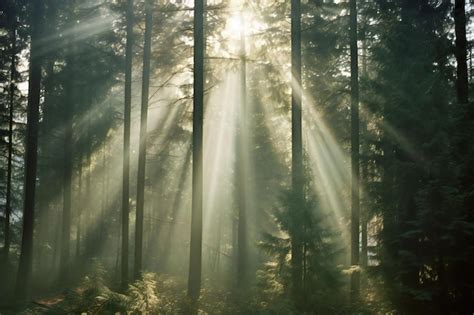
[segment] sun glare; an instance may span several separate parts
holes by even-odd
[[[227,23],[226,27],[229,32],[232,36],[239,37],[244,30],[243,19],[241,15],[240,14],[238,15],[234,15],[230,17],[227,21]]]

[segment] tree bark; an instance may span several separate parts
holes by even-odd
[[[466,25],[465,0],[455,0],[454,12],[455,30],[455,52],[457,64],[457,99],[460,104],[465,104],[469,102],[468,72],[467,61],[467,50]]]
[[[361,162],[361,184],[363,188],[363,192],[361,204],[361,255],[360,260],[362,268],[366,270],[368,263],[368,242],[369,202],[368,188],[369,180],[369,154],[370,150],[369,145],[369,138],[368,123],[365,119],[362,131],[362,143],[361,147],[363,158]],[[362,46],[361,70],[363,76],[367,76],[367,45],[365,35],[365,33],[361,34]],[[363,285],[366,285],[367,276],[364,276],[364,281]],[[367,24],[366,18],[362,23]]]
[[[147,134],[147,118],[149,93],[150,71],[150,65],[151,45],[153,21],[153,4],[151,0],[146,1],[145,35],[143,61],[142,93],[141,104],[140,136],[139,145],[138,175],[137,182],[137,201],[136,220],[135,243],[135,266],[134,275],[135,279],[138,279],[142,270],[143,233],[143,222],[145,190],[145,177]]]
[[[291,113],[292,115],[292,183],[293,191],[298,201],[296,207],[292,208],[293,213],[289,215],[299,216],[297,207],[301,206],[303,199],[303,162],[302,157],[303,153],[302,146],[302,95],[301,72],[301,0],[291,0],[291,51],[292,91]],[[299,236],[300,232],[296,230],[296,226],[292,226],[291,241],[292,290],[293,298],[297,301],[301,299],[302,279],[302,260],[303,262],[302,241]]]
[[[351,192],[351,266],[359,266],[359,231],[360,217],[359,210],[360,205],[359,184],[360,171],[359,168],[359,93],[358,70],[357,24],[357,5],[356,0],[350,0],[350,43],[351,65],[351,167],[352,171]],[[351,300],[354,302],[358,301],[360,288],[360,274],[358,270],[351,273]]]
[[[20,258],[15,291],[15,295],[17,299],[22,299],[26,298],[29,292],[32,268],[32,255],[33,243],[35,198],[37,163],[38,132],[41,79],[41,57],[38,52],[39,48],[39,39],[41,32],[44,4],[41,0],[32,1],[32,22],[30,26],[31,36],[31,43],[29,67],[29,84],[28,89],[27,122],[26,149],[25,156],[25,175],[24,194],[23,225]]]
[[[121,256],[121,282],[122,290],[126,290],[128,286],[128,248],[129,226],[129,187],[130,165],[130,136],[131,114],[132,71],[133,37],[133,0],[127,0],[126,21],[127,19],[126,31],[127,29],[125,64],[125,82],[124,105],[124,137],[123,160],[122,196],[122,233]]]
[[[202,203],[203,199],[203,108],[204,98],[204,4],[204,0],[195,0],[194,5],[194,67],[193,71],[194,79],[193,87],[194,91],[193,102],[193,161],[192,165],[193,169],[192,184],[192,209],[191,228],[190,257],[188,286],[188,295],[192,300],[197,300],[200,294],[201,278],[202,248],[202,215],[203,207]]]
[[[238,214],[238,231],[237,254],[237,283],[238,287],[244,286],[246,282],[248,259],[247,228],[248,195],[247,192],[248,187],[247,180],[248,176],[247,167],[248,158],[247,160],[248,149],[246,135],[247,106],[246,83],[246,61],[245,28],[242,12],[240,15],[242,29],[241,27],[240,78],[240,107],[238,110],[238,116],[236,135],[236,182]]]
[[[79,263],[81,256],[81,249],[82,227],[82,206],[77,207],[76,220],[76,247],[75,252],[76,263]],[[83,154],[81,149],[78,153],[79,158],[78,169],[78,185],[77,196],[78,204],[80,204],[83,199],[82,175],[83,171]]]
[[[72,184],[73,162],[72,158],[73,142],[73,120],[76,97],[75,96],[75,60],[73,44],[70,43],[66,64],[67,70],[69,74],[68,78],[65,82],[65,93],[67,96],[67,103],[64,107],[64,145],[63,168],[63,176],[62,180],[63,188],[63,197],[62,230],[61,244],[60,265],[60,277],[62,282],[68,281],[69,275],[70,245],[71,219],[72,195]]]
[[[9,98],[9,118],[8,137],[7,178],[6,195],[5,216],[4,239],[4,262],[7,263],[9,258],[10,246],[11,242],[10,229],[11,214],[12,210],[11,204],[12,186],[12,169],[13,147],[13,128],[14,112],[15,84],[16,62],[16,16],[14,16],[14,20],[12,22],[11,36],[10,75]]]

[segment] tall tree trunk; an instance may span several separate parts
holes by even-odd
[[[368,190],[369,176],[369,138],[368,124],[367,119],[364,122],[362,133],[362,149],[363,159],[361,162],[361,184],[363,188],[363,193],[361,205],[361,255],[360,260],[362,268],[366,270],[368,263],[368,224],[369,216],[368,212],[369,208],[368,199],[369,198],[367,188]],[[363,77],[367,75],[367,45],[365,36],[365,32],[362,36],[362,50],[361,69]],[[364,286],[366,283],[366,276],[364,276]],[[364,25],[368,22],[364,19]]]
[[[456,82],[458,103],[465,107],[461,122],[458,126],[458,136],[460,140],[457,145],[458,148],[457,155],[464,165],[460,179],[461,192],[471,192],[473,188],[472,180],[473,176],[473,167],[471,162],[472,150],[471,139],[465,136],[467,130],[472,130],[472,123],[474,115],[474,107],[469,104],[469,87],[467,59],[467,53],[468,45],[466,33],[466,29],[468,22],[466,18],[465,5],[465,0],[455,0],[454,12],[455,32],[455,53],[457,64],[457,80]],[[471,313],[473,309],[472,294],[472,285],[473,273],[470,266],[471,262],[469,258],[465,261],[460,261],[455,263],[453,267],[455,280],[458,284],[456,300],[458,301],[456,309],[461,314],[467,314]],[[473,219],[472,205],[473,199],[472,194],[467,194],[464,200],[463,213],[469,221]],[[470,62],[472,66],[472,47]]]
[[[302,147],[302,95],[301,72],[301,0],[291,0],[291,46],[292,96],[291,108],[292,118],[292,183],[293,191],[298,201],[296,207],[293,207],[293,216],[297,217],[299,210],[298,208],[303,200],[303,163],[302,156],[303,152]],[[290,231],[292,244],[291,245],[292,287],[292,293],[295,300],[297,301],[301,299],[303,258],[302,245],[302,240],[295,224]]]
[[[39,115],[41,80],[41,57],[39,53],[39,39],[41,32],[44,4],[42,0],[36,0],[32,2],[32,22],[30,26],[31,36],[31,43],[29,67],[28,101],[27,110],[27,130],[26,141],[25,164],[24,206],[23,213],[23,225],[20,258],[15,291],[16,298],[21,299],[25,298],[29,293],[33,256],[32,258],[34,223],[35,193],[36,183],[37,159],[38,135]]]
[[[194,300],[197,300],[200,294],[201,280],[202,244],[203,178],[203,116],[204,94],[204,0],[195,0],[194,5],[194,67],[193,72],[194,78],[193,89],[194,87],[193,106],[193,161],[192,165],[193,169],[192,184],[192,208],[191,231],[188,289],[188,296]]]
[[[140,138],[139,143],[138,175],[137,182],[137,199],[136,220],[135,243],[135,264],[134,275],[135,279],[138,279],[142,270],[143,232],[144,203],[145,195],[145,172],[146,162],[147,128],[148,101],[149,95],[150,69],[151,41],[152,37],[153,17],[153,3],[151,0],[147,0],[146,3],[145,34],[143,60],[142,95],[141,102]]]
[[[359,213],[360,200],[359,191],[359,179],[360,175],[359,164],[359,93],[358,70],[357,24],[357,5],[356,0],[350,0],[350,43],[351,65],[351,167],[352,171],[351,190],[352,193],[351,198],[351,266],[359,266],[359,226],[360,222]],[[358,270],[351,274],[351,297],[352,301],[357,301],[359,297],[360,285],[360,274]]]
[[[62,225],[61,251],[60,262],[60,277],[63,282],[67,281],[70,275],[69,269],[70,251],[71,210],[72,202],[72,185],[73,163],[72,157],[73,143],[73,120],[76,97],[75,96],[75,84],[76,80],[74,79],[75,69],[75,58],[73,55],[75,52],[70,43],[71,46],[68,52],[67,65],[69,76],[65,83],[65,92],[67,96],[67,104],[64,105],[64,146],[63,169],[63,202]]]
[[[238,231],[237,254],[237,285],[241,287],[246,284],[248,261],[247,226],[248,196],[247,192],[248,188],[247,181],[248,177],[247,170],[247,158],[248,151],[246,135],[247,104],[246,85],[246,56],[245,33],[245,29],[242,11],[240,15],[241,23],[241,41],[240,64],[240,108],[237,109],[238,115],[236,138],[236,182],[238,214]]]
[[[121,282],[122,290],[126,290],[128,285],[128,248],[129,226],[129,192],[130,160],[130,136],[131,114],[132,71],[133,27],[133,0],[127,0],[127,10],[126,14],[127,24],[126,52],[125,61],[125,82],[124,105],[124,138],[123,161],[122,195],[122,230],[121,259]]]
[[[38,157],[40,166],[42,158],[44,161],[43,166],[38,171],[38,179],[39,183],[37,199],[37,211],[43,214],[37,219],[37,240],[42,243],[36,246],[37,254],[38,268],[39,272],[46,272],[52,264],[47,258],[46,244],[54,239],[54,230],[48,225],[55,216],[51,206],[52,201],[55,196],[52,196],[51,191],[52,184],[56,182],[55,173],[50,171],[53,164],[46,156],[50,154],[54,151],[52,137],[53,122],[55,114],[54,104],[55,94],[54,88],[55,84],[55,73],[54,65],[56,58],[55,53],[49,53],[44,60],[45,66],[44,72],[45,76],[43,81],[44,97],[43,102],[42,119],[39,128],[39,152],[44,153]],[[57,7],[56,0],[49,0],[45,15],[45,19],[49,22],[44,31],[50,34],[57,34],[56,30],[57,20]]]
[[[79,263],[81,255],[81,249],[82,227],[82,209],[83,191],[82,183],[83,163],[83,154],[81,149],[78,155],[79,159],[78,168],[78,185],[77,196],[78,204],[76,216],[76,247],[75,252],[76,263]]]
[[[454,12],[455,28],[455,52],[457,64],[457,99],[460,104],[465,104],[469,102],[468,76],[467,57],[467,49],[466,26],[465,0],[455,0]]]
[[[106,147],[105,143],[102,147],[102,158],[101,181],[101,197],[100,195],[101,202],[100,213],[101,211],[100,218],[100,224],[104,227],[100,229],[100,233],[99,244],[104,245],[106,233],[109,226],[106,223],[106,187],[106,170],[107,164],[106,151]]]
[[[97,246],[97,238],[99,226],[97,221],[94,222],[94,210],[92,190],[92,160],[93,140],[91,130],[91,115],[93,99],[92,96],[92,90],[88,87],[86,91],[87,98],[85,106],[86,112],[86,130],[85,137],[86,159],[85,164],[86,168],[85,185],[85,198],[83,204],[85,210],[83,218],[85,226],[90,226],[91,228],[84,235],[84,243],[85,247],[84,254],[86,259],[91,259],[96,252]]]
[[[8,144],[7,178],[6,196],[5,215],[4,242],[4,262],[7,263],[9,258],[10,245],[11,241],[10,230],[10,226],[12,207],[11,208],[12,182],[12,169],[13,147],[13,128],[14,110],[15,86],[16,60],[16,16],[14,16],[11,32],[10,73],[9,100],[9,121]]]

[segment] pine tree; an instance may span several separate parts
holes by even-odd
[[[202,248],[202,219],[203,185],[203,141],[204,87],[204,44],[205,40],[204,33],[204,0],[195,0],[194,5],[194,77],[193,116],[193,129],[192,148],[193,152],[192,173],[192,207],[191,232],[188,289],[188,296],[196,301],[200,294],[201,280]]]
[[[359,191],[359,128],[359,99],[358,66],[358,56],[357,6],[356,0],[350,0],[350,40],[351,62],[351,166],[352,170],[351,187],[352,196],[351,199],[351,266],[359,266],[359,226],[360,222],[359,213],[360,200]],[[360,275],[358,270],[351,274],[351,297],[354,302],[359,298],[360,285]]]
[[[133,0],[127,0],[126,15],[126,33],[125,70],[125,82],[124,105],[124,131],[123,154],[123,166],[122,189],[122,214],[121,218],[122,222],[122,231],[121,236],[122,240],[121,247],[121,280],[122,290],[126,290],[128,286],[128,269],[129,217],[129,193],[130,161],[130,139],[131,117],[131,104],[132,82],[133,33]]]
[[[43,1],[38,0],[32,3],[32,11],[30,28],[31,36],[29,70],[28,102],[27,115],[27,130],[26,149],[25,172],[25,193],[23,215],[23,226],[20,259],[15,290],[15,294],[18,299],[22,299],[27,296],[30,284],[33,260],[33,244],[35,201],[36,178],[37,162],[38,133],[41,79],[41,56],[39,53],[39,43],[43,21]]]
[[[292,0],[291,5],[291,51],[292,91],[291,111],[292,127],[292,186],[296,196],[302,199],[303,193],[303,162],[302,157],[303,153],[302,144],[302,123],[301,119],[302,105],[302,96],[301,67],[301,4],[300,0]],[[295,300],[300,299],[302,287],[302,243],[297,232],[290,230],[291,240],[292,277],[293,283],[293,296]],[[298,217],[299,213],[295,212],[293,216]]]
[[[141,106],[140,133],[139,154],[139,158],[137,186],[137,200],[136,221],[135,244],[135,270],[134,275],[135,279],[139,279],[142,270],[143,232],[143,219],[145,188],[145,177],[146,153],[148,105],[150,74],[150,66],[151,44],[153,21],[153,5],[151,0],[147,0],[145,4],[146,8],[145,27],[145,37],[143,59],[142,93]]]

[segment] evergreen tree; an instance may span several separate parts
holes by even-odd
[[[203,131],[204,99],[204,45],[205,41],[204,32],[204,0],[195,0],[194,9],[194,51],[193,86],[194,90],[193,103],[193,133],[192,148],[193,152],[192,187],[192,209],[191,232],[188,289],[188,295],[196,301],[200,294],[201,280],[202,248],[202,229],[203,175]]]
[[[25,191],[23,215],[23,227],[20,259],[15,290],[15,294],[18,299],[24,299],[28,294],[31,278],[33,259],[33,245],[35,202],[37,159],[38,127],[39,117],[41,75],[41,69],[42,63],[41,59],[39,42],[43,23],[43,1],[35,1],[32,5],[31,22],[30,26],[31,30],[31,36],[29,70],[29,83],[28,96],[27,119],[27,136],[26,149],[25,172]]]

